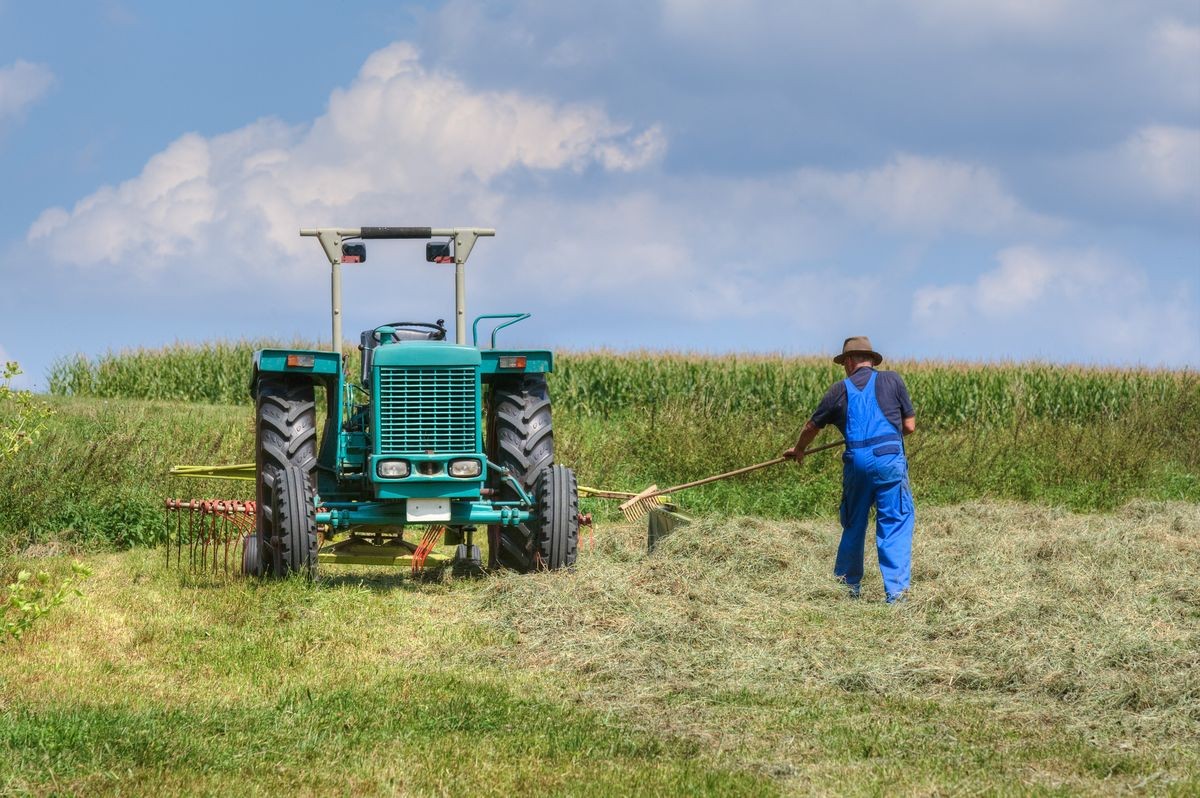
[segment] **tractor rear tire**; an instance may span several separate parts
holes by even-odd
[[[257,388],[256,423],[256,464],[260,474],[267,469],[282,469],[287,466],[298,466],[309,476],[315,467],[317,458],[316,404],[313,383],[306,379],[271,374],[259,376]]]
[[[534,498],[539,474],[554,461],[554,448],[551,405],[545,374],[529,374],[514,379],[497,382],[492,390],[488,423],[488,456],[495,463],[508,469],[527,494]],[[501,567],[523,573],[533,570],[536,565],[535,540],[538,533],[531,522],[513,526],[489,525],[489,568]],[[520,497],[508,482],[497,477],[493,478],[492,486],[501,500],[514,501]]]
[[[259,511],[262,521],[260,528],[263,539],[268,542],[267,548],[258,550],[267,554],[264,558],[265,571],[273,577],[280,578],[299,572],[310,578],[316,578],[318,539],[315,517],[315,493],[310,479],[299,467],[289,466],[273,474],[273,488],[271,501]]]
[[[262,567],[259,572],[276,576],[274,564],[282,560],[273,549],[272,541],[277,535],[268,518],[272,510],[279,474],[290,467],[298,468],[310,486],[317,459],[316,407],[313,384],[310,380],[275,374],[259,375],[256,390],[256,497],[258,510],[256,526],[257,550]]]
[[[562,465],[553,465],[544,469],[539,476],[536,492],[537,509],[536,530],[534,545],[536,567],[545,570],[556,570],[573,566],[577,558],[580,527],[577,482],[572,469]]]

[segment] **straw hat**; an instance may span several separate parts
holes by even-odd
[[[881,363],[883,359],[882,355],[873,350],[868,337],[864,336],[858,336],[845,339],[842,353],[833,358],[834,362],[840,365],[844,362],[847,356],[852,355],[868,355],[872,360],[874,365],[877,366]]]

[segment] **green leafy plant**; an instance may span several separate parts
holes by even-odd
[[[77,562],[72,564],[72,575],[57,582],[45,571],[33,573],[24,569],[18,573],[15,581],[8,585],[0,626],[0,641],[9,638],[19,639],[38,620],[63,603],[72,595],[81,596],[77,583],[91,574],[90,569]]]
[[[49,407],[35,398],[30,392],[13,389],[11,383],[14,378],[22,373],[18,363],[9,361],[4,364],[2,382],[0,382],[0,462],[10,458],[31,442],[45,427],[46,421],[52,413]]]

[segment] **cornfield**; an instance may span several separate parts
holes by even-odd
[[[692,355],[675,353],[590,351],[559,354],[551,384],[556,406],[579,416],[600,418],[670,406],[686,406],[692,415],[710,417],[752,415],[761,419],[794,419],[811,410],[829,385],[844,376],[839,368],[824,358],[750,355]],[[1200,375],[1190,371],[1071,367],[1043,363],[979,364],[927,361],[885,363],[905,377],[924,428],[1005,427],[1027,420],[1081,422],[1118,419],[1138,408],[1200,405]],[[249,401],[250,362],[255,349],[280,344],[266,341],[223,341],[197,345],[181,344],[159,349],[139,349],[106,354],[93,360],[80,356],[57,361],[49,373],[50,392],[57,395],[241,404]],[[347,344],[349,374],[358,370],[358,348]]]

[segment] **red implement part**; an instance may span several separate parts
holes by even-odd
[[[255,531],[256,504],[252,501],[166,499],[164,503],[167,538],[166,553],[167,565],[171,565],[173,548],[176,568],[182,566],[186,550],[189,567],[197,571],[230,571],[231,553],[235,571],[241,568],[241,548],[246,537]]]
[[[429,526],[412,556],[412,576],[418,576],[424,568],[427,557],[438,543],[445,529],[443,526]]]

